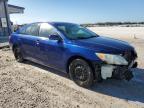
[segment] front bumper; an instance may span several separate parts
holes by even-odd
[[[133,62],[128,66],[123,66],[113,65],[105,64],[95,65],[95,72],[96,78],[101,79],[105,79],[112,78],[122,80],[124,79],[129,81],[130,80],[133,78],[133,74],[131,70],[132,68],[136,68],[138,64],[137,62]]]
[[[136,51],[134,50],[130,51],[126,51],[121,55],[128,61],[128,65],[126,66],[114,65],[108,64],[105,62],[103,62],[99,64],[100,63],[96,64],[95,65],[95,73],[96,79],[99,79],[97,80],[102,79],[113,78],[120,79],[124,79],[129,81],[130,80],[133,78],[133,74],[131,70],[132,68],[136,68],[138,65],[137,61],[136,63],[137,56],[138,58]]]
[[[130,80],[133,78],[133,74],[130,68],[128,68],[124,66],[125,67],[118,66],[113,70],[112,74],[112,78],[119,79],[121,80],[124,79],[129,81]]]

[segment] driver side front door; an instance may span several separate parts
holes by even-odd
[[[47,23],[43,23],[42,25],[41,23],[39,35],[41,38],[39,42],[40,51],[42,55],[41,58],[45,65],[50,66],[55,68],[59,68],[59,70],[62,66],[63,59],[64,57],[65,47],[63,43],[64,42],[60,42],[60,43],[56,40],[51,40],[50,41],[49,36],[53,34],[58,34],[56,29],[52,26]]]

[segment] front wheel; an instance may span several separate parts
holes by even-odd
[[[81,59],[76,59],[72,61],[69,66],[69,74],[71,79],[77,84],[82,87],[87,88],[91,87],[93,84],[94,80],[93,71],[92,73],[92,68],[90,66],[85,60]]]
[[[24,62],[24,59],[22,55],[21,50],[19,47],[15,47],[14,50],[14,55],[16,60],[21,63]]]

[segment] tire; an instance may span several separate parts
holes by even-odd
[[[76,59],[72,61],[69,66],[69,74],[71,79],[78,85],[85,88],[88,88],[92,86],[94,82],[94,77],[91,66],[84,60],[82,59]]]
[[[22,55],[21,50],[19,47],[15,47],[14,50],[14,54],[16,61],[21,63],[24,62],[24,59]]]

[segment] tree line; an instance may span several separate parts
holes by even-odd
[[[140,25],[144,25],[144,22],[97,22],[99,23],[95,23],[91,24],[93,23],[81,24],[81,25],[85,27],[89,27],[100,26],[123,26],[124,25],[128,27],[129,26],[133,25],[137,26]]]

